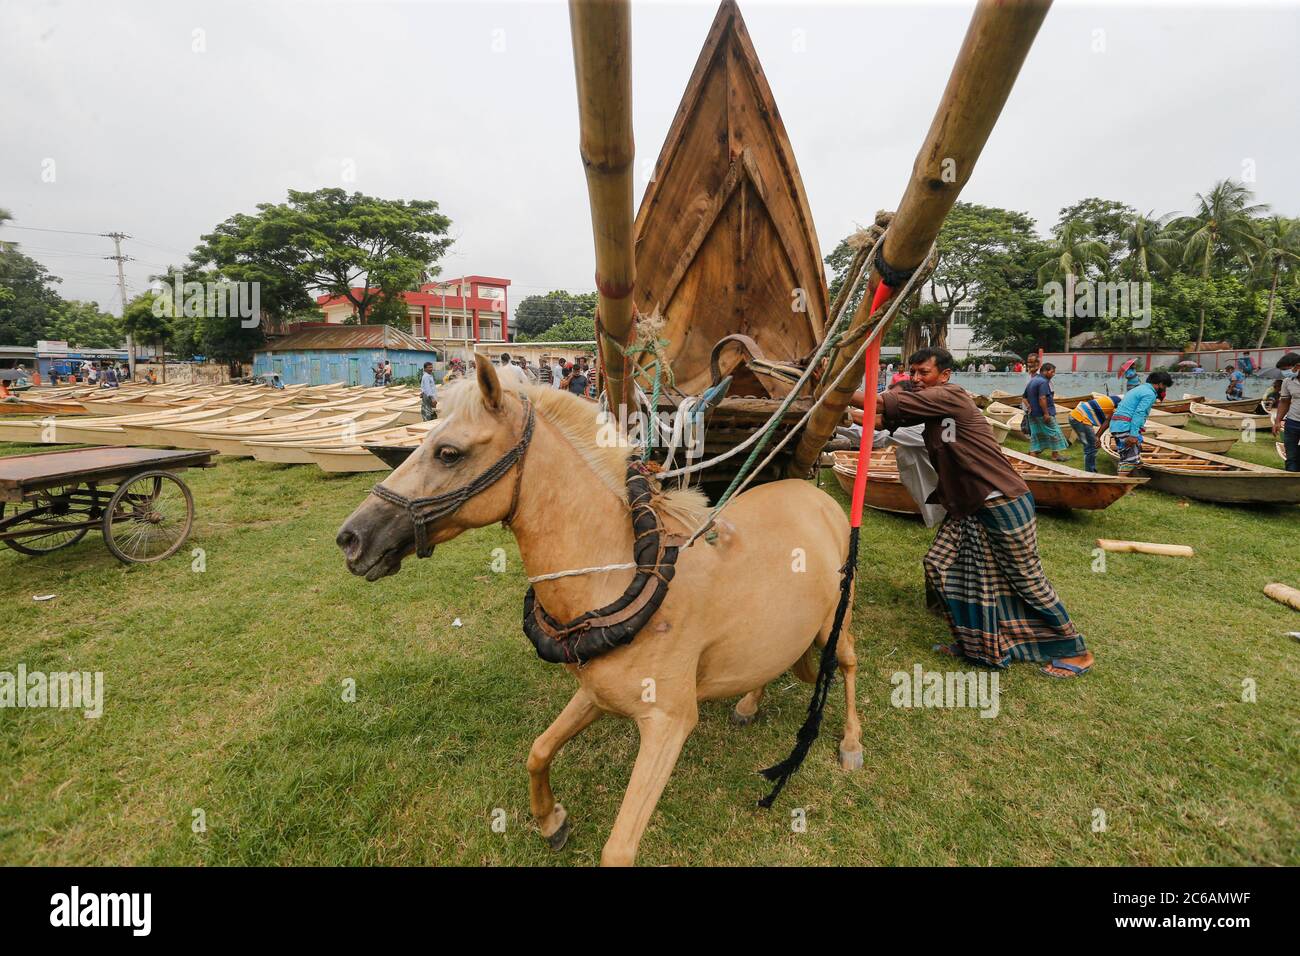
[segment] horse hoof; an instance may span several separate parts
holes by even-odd
[[[846,771],[854,771],[862,768],[864,764],[863,750],[847,751],[840,749],[839,756],[841,768]]]
[[[750,715],[744,715],[734,709],[731,712],[731,721],[734,725],[743,727],[751,724],[758,718],[758,712]]]
[[[570,821],[566,818],[559,828],[550,836],[544,837],[550,849],[554,851],[559,851],[563,849],[567,842],[570,831]]]

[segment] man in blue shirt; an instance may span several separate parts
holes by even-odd
[[[1244,384],[1244,375],[1240,368],[1234,367],[1229,367],[1228,372],[1228,383],[1226,393],[1227,400],[1238,400],[1243,398]]]
[[[1023,395],[1027,408],[1031,454],[1041,458],[1043,451],[1050,451],[1053,461],[1064,461],[1064,457],[1058,453],[1067,448],[1068,443],[1055,417],[1054,397],[1050,382],[1055,373],[1055,366],[1051,363],[1044,363],[1030,381]]]
[[[1140,455],[1143,429],[1152,406],[1158,401],[1163,401],[1168,387],[1173,384],[1172,376],[1168,372],[1158,371],[1149,374],[1145,383],[1131,390],[1125,395],[1111,418],[1110,430],[1120,457],[1117,471],[1121,476],[1128,475],[1141,464]]]
[[[436,418],[436,405],[437,395],[436,380],[433,373],[433,362],[425,362],[423,368],[420,387],[422,420],[429,421]]]

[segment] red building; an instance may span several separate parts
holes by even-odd
[[[448,357],[469,357],[476,343],[503,343],[509,341],[508,318],[508,290],[511,280],[479,275],[466,276],[423,284],[418,291],[403,294],[411,321],[410,334],[438,348]],[[342,324],[355,314],[355,308],[346,297],[323,295],[316,300],[328,324]]]

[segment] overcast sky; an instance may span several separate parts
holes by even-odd
[[[341,186],[381,197],[437,200],[453,221],[454,247],[442,263],[444,275],[485,274],[512,279],[511,301],[556,288],[591,290],[594,255],[579,151],[567,8],[557,2],[309,2],[305,0],[65,0],[57,2],[0,1],[0,202],[18,226],[129,234],[127,275],[132,295],[146,288],[149,275],[184,259],[202,234],[230,215],[285,198],[287,190]],[[1046,233],[1062,206],[1089,195],[1125,201],[1144,211],[1185,210],[1219,178],[1253,176],[1258,198],[1284,215],[1300,215],[1300,6],[1292,4],[1078,4],[1057,0],[962,198],[1029,212]],[[794,147],[824,253],[879,208],[895,208],[967,25],[973,2],[923,4],[750,2],[741,7]],[[635,124],[639,198],[715,11],[715,3],[639,3],[633,8]],[[63,278],[60,293],[119,311],[110,240],[88,236],[5,228],[0,233]]]

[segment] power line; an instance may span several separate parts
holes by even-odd
[[[2,228],[59,233],[99,237],[107,234],[70,230],[57,229],[42,227],[35,227],[15,225],[11,223],[4,223]]]

